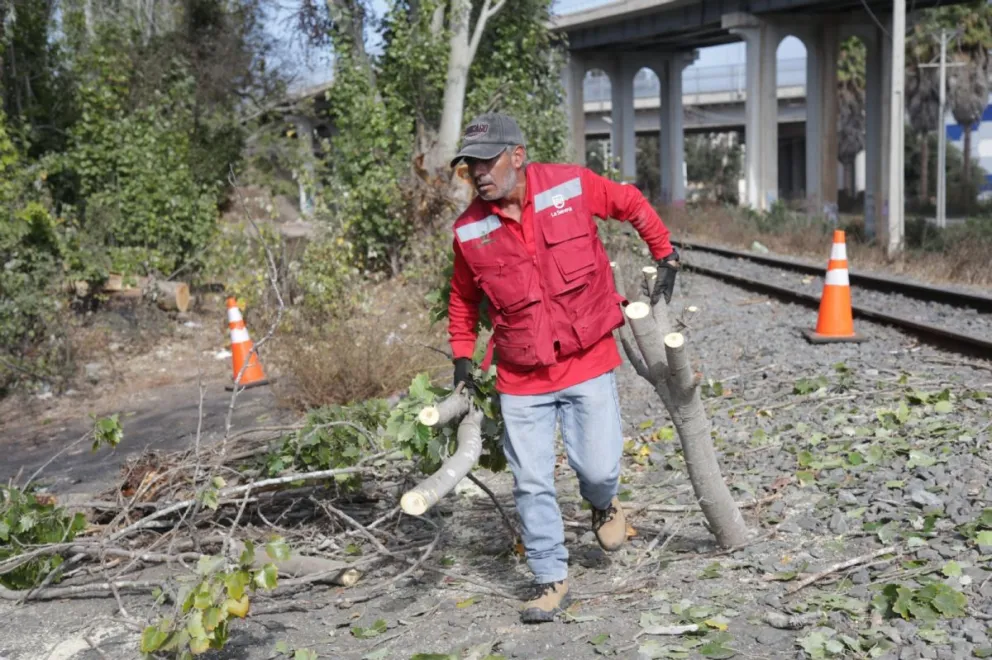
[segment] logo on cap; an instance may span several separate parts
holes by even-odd
[[[477,139],[487,134],[489,129],[489,123],[479,123],[468,126],[463,137],[467,140]]]

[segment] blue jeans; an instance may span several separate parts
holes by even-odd
[[[563,439],[569,464],[578,476],[581,496],[598,509],[605,509],[618,490],[623,439],[615,373],[611,371],[569,388],[548,394],[523,396],[500,394],[501,410],[505,426],[503,448],[514,477],[514,498],[522,524],[522,538],[528,564],[538,584],[566,579],[568,553],[564,545],[564,528],[556,496],[554,476],[556,462],[555,443],[556,422],[560,419]]]

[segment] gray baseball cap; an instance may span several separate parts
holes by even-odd
[[[486,160],[497,156],[508,147],[525,144],[524,137],[516,121],[508,115],[497,113],[485,113],[473,119],[466,128],[463,134],[461,148],[450,164],[453,168],[462,158],[474,158]]]

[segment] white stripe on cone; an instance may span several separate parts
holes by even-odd
[[[832,260],[847,260],[846,243],[834,243],[832,246],[830,258]]]
[[[232,344],[242,343],[250,341],[249,333],[246,328],[233,328],[231,331],[231,338]]]
[[[825,285],[849,286],[849,275],[847,269],[835,269],[827,272],[825,280]]]
[[[231,322],[242,321],[243,319],[239,309],[236,307],[232,307],[227,310],[228,314],[228,319],[229,323]]]

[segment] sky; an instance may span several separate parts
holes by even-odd
[[[266,23],[266,29],[281,46],[281,65],[299,76],[298,85],[308,86],[327,81],[330,77],[330,60],[325,56],[307,58],[303,49],[294,36],[292,27],[287,24],[298,4],[297,0],[276,0],[273,4]],[[698,67],[739,65],[745,62],[745,47],[742,42],[700,49],[698,59],[694,65],[686,69],[685,77],[692,76]],[[555,13],[567,13],[606,4],[607,0],[556,0],[554,7]],[[788,36],[779,46],[778,55],[779,60],[805,57],[805,49],[800,40]],[[387,0],[371,0],[372,10],[377,17],[381,17],[388,7]],[[369,50],[374,53],[379,43],[374,39],[369,45]]]

